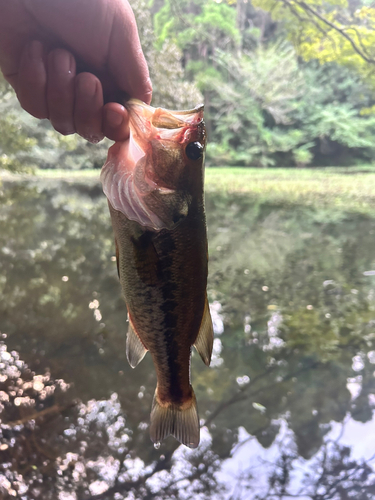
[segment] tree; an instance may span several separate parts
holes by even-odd
[[[285,27],[291,40],[299,53],[306,61],[317,58],[322,64],[334,61],[356,70],[373,85],[375,85],[375,8],[363,1],[357,2],[345,0],[329,0],[325,2],[312,0],[254,0],[253,5],[271,13],[273,19],[281,21]]]
[[[0,72],[0,168],[9,170],[13,172],[18,172],[30,169],[31,165],[23,161],[32,148],[36,143],[35,139],[29,137],[27,131],[22,126],[22,122],[17,115],[15,110],[16,100],[10,87],[5,81]]]

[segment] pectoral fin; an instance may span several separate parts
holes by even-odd
[[[127,358],[129,363],[132,368],[135,368],[140,362],[146,354],[147,350],[143,344],[135,331],[129,316],[129,328],[127,333],[126,350]]]
[[[213,344],[213,327],[207,297],[206,299],[205,307],[201,324],[199,332],[196,340],[194,344],[197,351],[200,355],[204,363],[209,367],[211,359]]]

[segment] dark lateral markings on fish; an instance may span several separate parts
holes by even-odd
[[[199,420],[195,395],[190,382],[190,363],[191,349],[194,344],[205,364],[210,365],[213,343],[213,329],[207,297],[207,276],[208,262],[206,222],[204,204],[204,154],[206,135],[203,118],[203,105],[187,111],[173,111],[149,106],[138,100],[130,100],[125,103],[130,120],[130,138],[111,147],[101,173],[103,190],[108,200],[115,240],[118,273],[128,313],[129,324],[126,349],[129,363],[134,369],[149,350],[152,357],[157,377],[157,383],[150,416],[150,435],[157,448],[165,437],[171,435],[188,447],[197,448],[200,438]]]

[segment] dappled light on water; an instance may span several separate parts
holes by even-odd
[[[374,253],[375,219],[342,212],[322,215],[317,209],[264,204],[252,205],[248,199],[210,194],[207,199],[210,252],[209,298],[215,333],[212,367],[204,367],[196,352],[192,358],[192,378],[198,401],[201,426],[201,445],[195,450],[186,449],[171,438],[154,446],[149,437],[149,414],[156,382],[149,354],[134,371],[128,365],[125,352],[126,312],[118,281],[106,202],[96,185],[37,182],[39,184],[10,182],[1,188],[0,229],[0,419],[0,494],[29,500],[51,498],[62,500],[113,500],[148,498],[172,499],[199,498],[270,500],[290,496],[308,498],[341,498],[343,493],[359,492],[363,499],[372,499],[375,485],[373,447],[375,428],[373,413],[375,405],[375,308]]]

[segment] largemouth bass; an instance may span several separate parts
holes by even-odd
[[[170,434],[188,447],[195,448],[199,443],[199,421],[195,396],[190,381],[190,365],[191,349],[194,345],[204,362],[210,364],[213,342],[213,328],[206,294],[208,260],[206,226],[204,203],[204,151],[206,139],[202,106],[189,111],[170,111],[160,108],[154,108],[136,100],[126,102],[130,123],[130,140],[112,145],[101,174],[103,189],[108,199],[116,246],[118,272],[128,312],[127,355],[130,364],[134,369],[149,350],[157,373],[157,384],[150,417],[150,438],[157,445]]]

